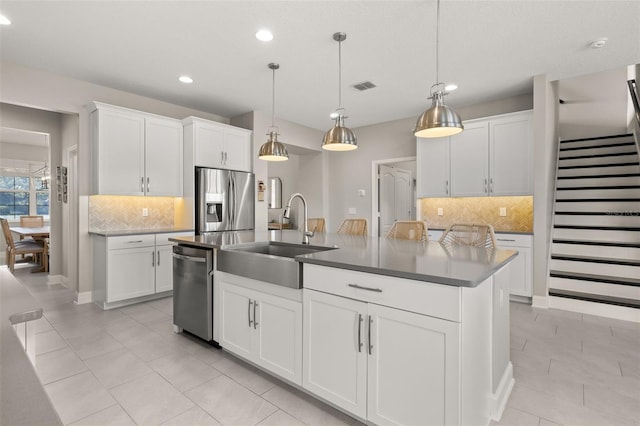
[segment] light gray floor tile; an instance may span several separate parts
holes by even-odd
[[[171,319],[170,315],[163,312],[152,307],[148,307],[148,310],[144,310],[127,313],[128,316],[141,323],[144,324],[151,322],[159,321],[165,319]]]
[[[105,387],[110,388],[133,380],[148,374],[152,373],[153,370],[128,350],[125,348],[87,359],[85,363],[98,379],[103,383]]]
[[[307,395],[288,386],[283,385],[274,387],[263,395],[264,398],[276,406],[308,425],[360,425],[360,422]]]
[[[170,316],[173,316],[173,297],[167,297],[148,302],[149,305],[158,310]]]
[[[187,392],[186,395],[208,413],[224,425],[242,426],[247,425],[255,425],[277,411],[276,407],[244,387],[225,376],[221,375]]]
[[[546,419],[541,418],[538,426],[564,426]]]
[[[145,335],[135,342],[129,341],[126,345],[130,351],[140,358],[142,360],[146,362],[152,361],[158,358],[170,355],[187,355],[186,351],[182,348],[176,345],[172,345],[160,336],[150,331]]]
[[[267,391],[276,385],[276,381],[270,376],[254,367],[235,358],[229,357],[214,364],[215,368],[242,385],[257,394],[260,395]]]
[[[175,417],[161,424],[163,426],[221,426],[221,424],[198,406],[194,406],[194,407]]]
[[[62,349],[67,347],[67,344],[59,334],[58,332],[54,330],[44,332],[36,334],[36,355],[40,355],[45,353]]]
[[[603,413],[625,417],[629,419],[640,419],[640,388],[636,389],[638,392],[628,394],[615,389],[591,385],[585,385],[584,392],[585,397],[584,400],[586,406]]]
[[[70,346],[81,359],[85,359],[100,355],[120,349],[124,347],[122,344],[117,341],[110,335],[103,331],[87,335],[83,335],[67,339],[67,341]]]
[[[583,384],[577,383],[548,375],[526,367],[522,367],[514,371],[514,377],[519,384],[528,388],[533,389],[551,396],[559,400],[569,402],[578,405],[583,405]]]
[[[71,424],[71,426],[135,426],[136,424],[122,408],[119,404],[117,404],[112,406]]]
[[[159,375],[155,373],[151,373],[135,380],[110,389],[113,396],[133,419],[138,425],[146,425],[159,424],[172,418],[186,411],[194,406],[192,402]]]
[[[115,324],[105,327],[105,331],[111,335],[114,338],[124,345],[135,344],[148,335],[153,332],[146,327],[131,318],[130,320]]]
[[[46,390],[63,423],[67,424],[79,420],[115,404],[116,402],[98,380],[89,372],[85,372],[74,376],[45,385]]]
[[[490,424],[492,426],[538,426],[540,419],[538,416],[510,407],[506,407],[501,418],[499,422],[492,421]]]
[[[215,367],[215,365],[221,361],[231,357],[231,355],[227,355],[223,350],[217,349],[209,345],[202,343],[199,348],[196,349],[191,352],[192,355],[204,362]]]
[[[35,334],[40,333],[48,331],[53,330],[53,328],[47,318],[43,316],[43,317],[28,324],[35,326]]]
[[[82,361],[70,348],[64,348],[59,350],[36,356],[36,370],[41,382],[45,384],[72,376],[87,370],[86,366]]]
[[[258,426],[304,426],[304,424],[294,417],[288,414],[281,410],[279,410],[274,413],[258,424]]]
[[[173,354],[157,359],[147,364],[179,390],[183,392],[201,384],[220,375],[220,372],[207,364],[192,356],[177,355]]]

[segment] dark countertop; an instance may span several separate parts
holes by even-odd
[[[510,234],[529,235],[533,235],[533,232],[519,231],[496,230],[495,231],[494,229],[495,234]],[[429,230],[440,231],[445,231],[445,228],[428,228]]]
[[[36,318],[42,315],[42,309],[26,288],[19,283],[7,268],[3,266],[0,270],[0,408],[0,425],[63,425],[38,377],[34,368],[13,328],[12,319],[17,322],[23,321],[15,318],[28,311],[27,317]]]
[[[124,230],[97,231],[89,231],[89,234],[107,237],[120,236],[136,235],[157,234],[164,233],[185,232],[194,232],[194,229],[176,228],[148,228],[144,229]]]
[[[379,238],[348,236],[333,234],[316,234],[311,240],[310,245],[329,247],[337,246],[338,249],[297,256],[295,259],[299,262],[352,270],[415,280],[456,286],[475,287],[513,259],[519,252],[502,249],[488,250],[483,248],[463,247],[447,248],[435,241],[425,242]],[[297,230],[285,230],[281,231],[244,231],[217,233],[188,237],[170,238],[171,241],[199,247],[219,249],[235,245],[271,241],[300,244],[302,240],[302,233]]]

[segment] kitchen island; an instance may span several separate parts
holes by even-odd
[[[214,336],[224,349],[321,399],[361,420],[376,424],[409,424],[484,425],[500,417],[514,383],[509,355],[509,262],[517,256],[516,251],[465,247],[446,247],[438,243],[320,234],[311,239],[310,245],[332,249],[296,256],[294,260],[301,265],[301,288],[286,288],[255,276],[250,277],[224,272],[225,266],[218,264],[214,277]],[[173,242],[228,251],[246,245],[267,243],[301,244],[301,234],[297,231],[278,231],[262,232],[244,231],[235,233],[177,238]]]

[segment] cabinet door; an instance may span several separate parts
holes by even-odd
[[[172,257],[173,245],[161,245],[156,246],[155,271],[155,291],[156,293],[173,290],[173,259]]]
[[[492,120],[490,124],[490,183],[491,195],[498,196],[521,195],[531,195],[533,191],[532,154],[532,114],[528,112]]]
[[[517,257],[510,263],[509,276],[509,282],[510,294],[528,297],[532,297],[532,249],[528,247],[516,247],[502,246],[501,244],[501,248],[517,250],[519,253]]]
[[[303,336],[303,388],[358,416],[365,418],[367,406],[366,396],[367,388],[367,359],[365,327],[364,321],[366,317],[366,303],[310,290],[304,289],[303,294],[304,331]]]
[[[93,113],[93,117],[98,120],[97,129],[97,138],[94,142],[96,151],[94,158],[97,162],[97,193],[108,195],[143,195],[144,160],[145,121],[142,115],[106,109],[100,109]]]
[[[451,425],[459,423],[458,411],[459,373],[459,324],[444,320],[372,304],[368,304],[368,334],[367,344],[371,345],[368,363],[368,420],[374,424],[433,425]]]
[[[179,121],[170,119],[147,118],[145,126],[146,131],[145,144],[145,194],[151,196],[182,196],[182,126]]]
[[[223,147],[224,153],[224,158],[223,167],[230,170],[251,171],[251,141],[250,134],[243,131],[226,128],[224,130],[224,143]]]
[[[209,125],[198,122],[194,123],[195,141],[195,159],[194,157],[195,166],[219,168],[223,166],[223,129],[214,125]]]
[[[487,196],[489,187],[488,164],[489,137],[488,128],[488,121],[466,124],[463,132],[457,135],[450,137],[451,173],[451,196]]]
[[[107,269],[107,292],[106,301],[111,302],[138,297],[155,293],[155,269],[154,265],[155,251],[155,246],[141,248],[129,249],[108,250]]]
[[[417,194],[418,198],[433,197],[450,197],[449,143],[449,138],[417,138]]]
[[[220,305],[221,310],[219,318],[220,320],[220,339],[219,343],[226,349],[238,355],[250,360],[252,359],[252,333],[253,335],[254,301],[251,291],[241,287],[219,280]]]
[[[301,303],[275,296],[256,293],[257,303],[255,332],[256,345],[255,362],[266,369],[298,385],[302,385],[302,308]]]

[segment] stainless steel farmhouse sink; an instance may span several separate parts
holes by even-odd
[[[295,256],[320,252],[335,249],[335,247],[312,246],[308,245],[277,242],[272,241],[248,244],[242,244],[225,248],[219,250],[217,256],[217,270],[233,274],[292,288],[302,288],[302,264],[295,261]]]

